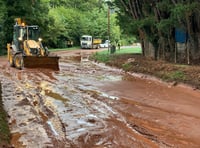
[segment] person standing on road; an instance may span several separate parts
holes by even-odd
[[[118,45],[118,50],[120,50],[120,45],[121,47],[120,42],[118,42],[117,47]]]

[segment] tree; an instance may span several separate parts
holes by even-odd
[[[41,34],[44,43],[51,47],[64,47],[66,43],[66,40],[73,40],[76,45],[79,45],[79,40],[81,35],[86,34],[90,34],[94,36],[98,36],[103,39],[107,39],[107,8],[103,5],[103,1],[99,0],[85,0],[87,1],[79,0],[72,1],[70,0],[29,0],[31,1],[23,0],[17,0],[19,1],[11,0],[6,1],[0,0],[0,4],[2,3],[0,12],[2,12],[0,15],[0,23],[2,23],[2,31],[4,43],[2,43],[5,50],[6,44],[12,42],[13,30],[13,26],[15,23],[15,18],[21,18],[26,24],[31,25],[36,25],[40,26]],[[119,26],[116,23],[115,15],[111,15],[111,21],[112,27],[111,34],[113,35],[112,39],[119,38],[120,34]]]
[[[4,0],[0,0],[0,47],[1,51],[0,49],[0,55],[4,54],[5,51],[4,51],[6,44],[4,38],[3,26],[4,20],[4,15],[6,11],[5,1]]]
[[[41,34],[45,34],[47,32],[49,25],[48,27],[49,22],[52,22],[48,15],[48,9],[47,5],[39,0],[31,0],[33,1],[21,0],[16,1],[14,0],[7,0],[5,3],[5,5],[7,9],[5,13],[4,14],[4,20],[3,29],[5,37],[5,41],[9,43],[10,42],[12,41],[13,27],[13,26],[15,23],[15,18],[21,18],[26,24],[30,25],[34,25],[36,24],[40,26],[41,30]]]
[[[198,0],[183,1],[181,0],[155,0],[157,1],[149,0],[151,1],[143,0],[134,0],[130,1],[122,0],[115,0],[115,4],[120,10],[118,14],[118,18],[120,21],[120,25],[126,33],[130,32],[137,36],[140,40],[144,48],[144,40],[151,42],[154,47],[155,51],[155,56],[154,54],[155,59],[172,59],[176,56],[174,50],[175,52],[175,37],[174,32],[176,28],[182,28],[188,33],[190,41],[191,48],[194,48],[194,50],[189,50],[189,47],[185,55],[189,64],[189,59],[191,55],[191,52],[195,50],[196,55],[200,58],[200,49],[199,51],[200,44],[198,38],[200,38],[198,35],[200,26],[200,13],[199,8],[200,4]],[[194,55],[193,53],[193,58],[195,58]],[[143,49],[143,51],[147,49]]]
[[[65,42],[65,40],[73,40],[76,45],[79,45],[81,35],[85,34],[89,34],[93,36],[97,36],[105,40],[107,39],[107,8],[99,1],[90,0],[82,2],[81,0],[77,1],[64,1],[67,3],[59,3],[59,1],[51,0],[49,2],[51,8],[49,12],[50,17],[54,18],[55,22],[56,25],[52,26],[50,30],[49,31],[51,32],[57,30],[53,37],[49,36],[49,38],[53,47],[59,47],[59,45],[64,44],[60,42]],[[115,15],[111,15],[113,40],[117,36],[119,39],[120,30],[119,32],[119,27],[116,26],[116,22]],[[57,4],[53,6],[53,8],[51,2],[53,2]]]

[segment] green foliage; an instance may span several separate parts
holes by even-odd
[[[21,18],[26,24],[31,25],[39,25],[41,29],[41,35],[46,34],[47,31],[49,27],[49,25],[52,21],[48,16],[48,5],[45,4],[47,3],[43,3],[39,0],[35,1],[19,0],[17,1],[11,0],[7,0],[5,3],[6,10],[4,11],[3,16],[3,24],[2,22],[4,37],[4,47],[6,47],[6,43],[11,43],[13,34],[13,26],[15,23],[15,18]]]
[[[50,36],[48,37],[52,47],[60,47],[61,43],[66,41],[67,40],[73,40],[73,41],[75,45],[79,45],[80,39],[80,38],[83,34],[87,34],[98,37],[104,40],[108,39],[108,34],[107,36],[108,29],[107,20],[108,22],[107,13],[107,8],[105,7],[100,7],[99,2],[94,0],[91,4],[91,0],[84,3],[77,3],[75,8],[75,3],[70,1],[71,2],[61,5],[57,5],[57,6],[50,9],[49,14],[50,17],[54,18],[55,22],[55,23],[49,30],[49,32],[53,32],[54,36]],[[118,41],[120,38],[120,29],[116,21],[116,16],[115,14],[111,14],[111,39],[114,41]],[[57,30],[57,32],[54,31]],[[70,7],[68,6],[71,5]]]
[[[137,38],[136,37],[132,35],[133,36],[129,35],[123,35],[122,33],[121,38],[120,42],[121,44],[122,45],[133,45],[131,44],[139,42]]]
[[[158,29],[159,30],[164,34],[168,35],[169,33],[169,28],[173,28],[173,23],[171,19],[162,19],[161,21],[156,24],[156,26]]]
[[[156,51],[159,51],[159,46],[160,48],[162,43],[166,48],[173,47],[173,46],[168,45],[174,42],[173,31],[175,27],[181,27],[190,32],[190,36],[193,37],[194,33],[200,32],[199,19],[200,12],[199,10],[200,4],[198,0],[184,1],[161,0],[159,1],[148,1],[144,0],[138,1],[120,1],[116,0],[108,2],[101,0],[73,0],[75,1],[67,0],[36,0],[38,1],[17,0],[19,1],[11,0],[6,1],[0,0],[0,45],[4,50],[7,43],[12,41],[12,31],[15,17],[21,17],[27,24],[36,24],[40,26],[41,30],[41,36],[43,37],[45,44],[51,47],[66,47],[66,40],[73,40],[75,45],[79,45],[80,36],[84,34],[89,34],[100,37],[104,40],[108,39],[108,4],[110,9],[110,40],[115,43],[120,40],[127,44],[135,42],[139,40],[146,39],[154,45]],[[158,41],[163,38],[164,43]]]
[[[178,70],[173,72],[168,73],[165,75],[165,79],[170,80],[185,80],[186,78],[186,76],[183,71]]]
[[[122,65],[122,69],[125,71],[130,71],[130,69],[131,69],[133,65],[130,63],[125,63]]]
[[[104,53],[98,54],[100,53],[96,53],[91,56],[93,57],[90,57],[91,59],[99,62],[107,63],[110,59],[110,55],[108,53]]]
[[[0,55],[3,55],[5,53],[5,49],[4,49],[6,45],[4,38],[3,26],[4,20],[4,14],[6,11],[5,1],[4,0],[0,0]]]
[[[0,46],[2,46],[2,49],[6,49],[6,44],[12,42],[13,32],[14,19],[20,17],[27,25],[40,25],[41,35],[44,44],[51,48],[66,48],[66,40],[72,40],[75,46],[80,45],[80,36],[84,34],[89,34],[100,37],[103,41],[108,39],[108,18],[107,14],[108,10],[108,6],[104,1],[100,0],[73,0],[75,1],[67,0],[39,0],[35,1],[19,0],[18,1],[12,0],[8,0],[6,1],[0,0],[0,35]],[[110,39],[114,42],[118,42],[121,38],[121,32],[120,28],[117,23],[116,14],[112,6],[110,17]]]
[[[135,35],[138,39],[147,41],[151,42],[154,47],[155,51],[155,59],[159,53],[163,53],[164,49],[174,48],[174,41],[175,43],[174,32],[175,28],[181,28],[185,30],[189,34],[190,40],[195,42],[191,44],[198,45],[200,42],[196,38],[200,32],[199,18],[200,14],[199,7],[200,7],[200,3],[198,0],[184,1],[163,0],[157,1],[148,1],[144,0],[136,1],[121,1],[115,0],[114,3],[119,9],[118,14],[118,18],[120,21],[120,27],[123,28],[123,33]],[[160,57],[161,57],[165,54],[161,54]],[[172,51],[175,49],[169,49]]]
[[[97,7],[99,3],[98,2],[97,0],[72,0],[74,1],[70,0],[45,0],[48,1],[50,7],[53,8],[61,7],[70,8],[75,10],[84,11],[89,11],[93,10],[93,8]]]
[[[7,121],[7,115],[3,107],[2,99],[1,94],[2,93],[1,88],[1,83],[0,85],[0,146],[2,146],[1,144],[3,144],[8,145],[10,142],[11,135],[10,132]]]

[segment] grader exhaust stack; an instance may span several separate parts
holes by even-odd
[[[55,55],[51,55],[48,50],[48,49],[43,47],[41,38],[39,38],[39,27],[36,25],[28,26],[23,23],[21,23],[21,20],[16,20],[16,25],[14,25],[13,41],[12,44],[7,44],[8,54],[8,58],[10,65],[19,69],[26,68],[45,68],[55,70],[59,70],[59,57]]]

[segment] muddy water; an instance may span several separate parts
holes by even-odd
[[[189,87],[183,86],[175,86],[163,83],[157,80],[153,80],[142,76],[124,72],[120,70],[108,67],[103,64],[93,63],[87,59],[91,51],[76,51],[72,52],[58,52],[61,56],[60,63],[60,71],[52,71],[41,69],[25,69],[21,71],[9,67],[5,59],[1,58],[1,66],[0,79],[2,83],[3,98],[5,107],[9,115],[9,123],[12,134],[12,145],[17,148],[25,147],[38,148],[54,147],[65,148],[98,148],[114,148],[157,147],[200,147],[200,92]]]

